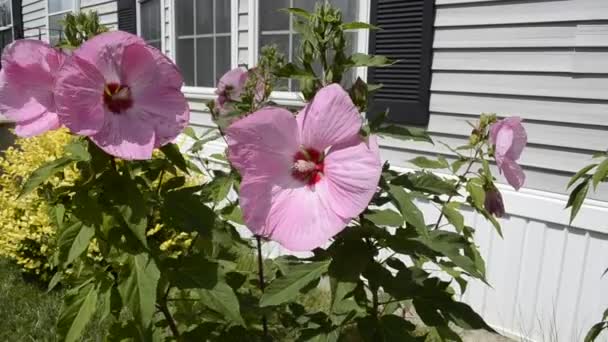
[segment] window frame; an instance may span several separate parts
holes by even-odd
[[[11,23],[8,25],[0,27],[0,33],[2,33],[5,31],[10,30],[11,36],[11,41],[12,43],[15,39],[14,25],[13,10],[13,1],[9,0],[8,3],[9,3],[9,7]]]
[[[71,0],[72,5],[71,8],[72,9],[53,12],[51,13],[49,10],[49,2],[54,0],[45,0],[46,12],[46,27],[47,35],[46,39],[49,44],[51,43],[51,39],[50,18],[52,16],[54,16],[67,13],[74,13],[79,11],[80,9],[80,0]]]
[[[161,47],[161,52],[166,53],[166,25],[165,4],[164,0],[160,0],[160,27],[161,35],[160,39]],[[146,2],[151,0],[136,0],[136,19],[137,35],[141,37],[141,25],[142,21],[141,12],[141,7],[142,3]]]
[[[249,37],[248,41],[249,49],[249,66],[255,66],[259,57],[259,52],[260,48],[259,43],[261,32],[259,23],[260,21],[260,1],[268,1],[266,0],[248,0],[249,12]],[[271,100],[281,105],[300,106],[304,105],[304,99],[301,92],[291,91],[273,91],[271,95]],[[371,19],[371,0],[361,0],[359,3],[359,12],[356,20],[369,23]],[[369,47],[369,30],[359,30],[357,33],[357,48],[356,52],[361,53],[368,53]],[[361,78],[362,80],[367,81],[367,67],[360,67],[355,69],[354,75]]]
[[[239,33],[238,29],[239,9],[239,0],[230,0],[231,11],[230,36],[230,40],[231,68],[236,68],[238,65],[238,39]],[[169,28],[170,46],[171,48],[168,56],[173,62],[177,64],[176,54],[177,48],[176,12],[176,1],[184,1],[182,0],[164,0],[166,1],[170,1],[170,23]],[[190,86],[184,85],[181,90],[190,98],[206,100],[210,100],[216,97],[215,91],[217,87],[206,87]],[[161,11],[165,8],[161,5]],[[227,0],[219,0],[222,1],[229,1]]]

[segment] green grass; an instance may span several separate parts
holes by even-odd
[[[48,294],[42,285],[24,280],[17,266],[6,260],[0,259],[0,341],[7,342],[54,342],[59,340],[56,336],[56,330],[55,326],[62,302],[62,291],[54,291]],[[94,322],[87,330],[87,334],[83,337],[83,341],[103,341],[104,329]]]

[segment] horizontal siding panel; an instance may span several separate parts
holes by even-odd
[[[596,20],[608,20],[608,1],[587,0],[527,1],[499,2],[439,7],[436,11],[436,26],[460,26],[483,25],[522,24],[552,22]]]
[[[22,13],[25,14],[34,12],[39,11],[45,11],[46,9],[45,5],[46,6],[44,1],[36,1],[38,2],[34,2],[27,5],[24,4],[22,7]]]
[[[437,0],[435,1],[436,5],[443,5],[464,4],[477,3],[488,2],[500,2],[500,1],[504,2],[509,1],[513,1],[511,0]]]
[[[92,4],[88,6],[83,6],[82,5],[81,10],[86,11],[96,11],[99,15],[116,13],[117,11],[117,3],[113,1],[111,2],[99,4]]]
[[[530,96],[559,97],[565,98],[586,99],[608,100],[608,77],[595,77],[591,76],[575,77],[568,75],[542,75],[520,74],[480,73],[437,72],[433,73],[431,91],[461,92],[487,94],[496,94]]]
[[[598,127],[584,127],[569,125],[552,125],[540,122],[524,122],[524,126],[528,134],[528,142],[532,144],[541,145],[589,150],[604,150],[608,142],[608,130]],[[430,118],[429,131],[435,133],[454,135],[460,135],[467,134],[471,129],[470,122],[475,122],[479,117],[475,116],[449,115],[439,113],[432,113]],[[577,137],[573,140],[571,137]]]
[[[457,50],[459,51],[447,50],[435,51],[433,59],[433,70],[470,70],[493,71],[540,72],[556,72],[563,73],[572,71],[574,63],[574,50],[550,51],[543,50],[503,51],[490,51],[483,49],[472,49],[468,50]],[[608,68],[602,69],[589,68],[595,73],[604,72],[608,72]]]
[[[582,24],[577,26],[576,43],[576,47],[608,47],[608,24]]]
[[[512,115],[519,115],[525,119],[531,120],[564,123],[595,125],[608,128],[608,102],[596,102],[580,100],[550,99],[541,99],[463,94],[432,93],[431,98],[430,110],[436,112],[476,115],[493,112],[503,116]]]
[[[83,8],[88,7],[101,5],[106,4],[113,3],[116,5],[117,0],[81,0],[80,3],[80,7]]]

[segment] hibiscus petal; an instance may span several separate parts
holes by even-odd
[[[512,141],[511,146],[507,152],[506,156],[513,160],[518,160],[523,150],[527,143],[527,135],[525,129],[521,123],[522,119],[518,117],[510,117],[505,119],[505,126],[511,127],[512,133]]]
[[[55,98],[61,122],[73,132],[82,135],[92,135],[97,133],[103,126],[106,114],[106,110],[103,100],[103,93],[105,85],[105,80],[103,76],[94,65],[83,59],[77,56],[73,56],[64,65],[60,71],[56,85]]]
[[[150,89],[154,89],[160,87],[179,90],[183,84],[183,80],[176,66],[168,61],[166,56],[156,49],[140,44],[133,44],[124,48],[122,55],[121,72],[122,83],[129,86],[134,97],[143,96]]]
[[[330,149],[325,159],[325,166],[324,173],[328,182],[331,207],[337,214],[344,218],[351,218],[360,214],[367,206],[375,193],[380,176],[382,165],[376,138],[371,136],[368,144],[358,137],[346,143],[335,145]]]
[[[508,125],[503,125],[497,133],[495,137],[495,154],[498,156],[505,156],[508,152],[512,145],[513,141],[513,130]]]
[[[162,146],[174,140],[187,126],[189,122],[190,112],[188,104],[183,94],[179,89],[175,89],[164,87],[151,87],[145,94],[138,97],[134,97],[134,104],[132,111],[135,115],[150,119],[148,121],[153,125],[156,133],[156,147]]]
[[[285,178],[283,184],[277,184],[275,179],[269,178],[246,178],[241,185],[240,192],[245,221],[254,234],[263,236],[276,241],[286,248],[293,251],[309,251],[324,244],[332,237],[344,229],[350,220],[341,218],[329,208],[327,182],[323,181],[316,183],[314,187],[302,186],[301,182]]]
[[[18,40],[6,47],[2,55],[2,70],[0,74],[0,110],[8,117],[17,122],[28,121],[27,127],[31,127],[33,118],[42,118],[43,113],[56,113],[55,105],[53,97],[53,90],[56,74],[65,57],[60,51],[43,42],[31,40]],[[31,135],[27,131],[19,130],[19,134]],[[44,123],[40,123],[40,127],[46,126]]]
[[[503,158],[500,168],[504,175],[507,181],[515,190],[519,190],[523,185],[525,181],[525,175],[520,165],[519,165],[514,161],[508,158]]]
[[[266,107],[230,125],[227,131],[230,163],[244,176],[282,176],[290,174],[294,156],[300,147],[297,123],[291,112],[281,108],[273,107]]]
[[[18,136],[23,137],[30,137],[38,135],[50,130],[54,130],[60,127],[58,116],[54,113],[45,112],[39,116],[41,117],[34,118],[26,121],[19,121],[15,126],[15,132]]]
[[[320,151],[323,151],[332,145],[341,143],[350,140],[360,132],[362,122],[360,114],[355,106],[349,96],[339,84],[333,84],[320,89],[312,101],[298,114],[297,118],[301,134],[301,142],[305,147],[314,148]]]
[[[150,159],[155,146],[155,134],[153,126],[148,121],[141,118],[128,111],[119,115],[107,115],[105,123],[102,129],[96,134],[91,136],[91,139],[102,149],[109,154],[128,160],[141,160]]]
[[[112,31],[100,34],[83,43],[81,47],[75,51],[75,55],[89,62],[97,67],[108,83],[122,83],[120,62],[124,59],[122,58],[125,47],[135,44],[145,45],[143,39],[135,35],[121,31]]]

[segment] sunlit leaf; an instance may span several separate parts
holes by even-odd
[[[330,263],[329,261],[321,261],[297,265],[290,268],[290,272],[282,277],[276,279],[269,284],[261,298],[260,303],[261,306],[265,306],[278,305],[295,299],[303,288],[313,281],[319,279],[319,277],[327,271]]]

